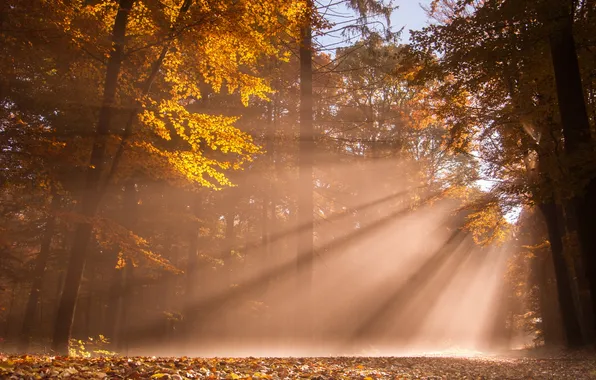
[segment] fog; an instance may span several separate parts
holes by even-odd
[[[495,349],[495,336],[498,332],[498,309],[502,299],[503,277],[508,256],[507,246],[480,246],[474,242],[470,232],[462,228],[466,221],[465,202],[445,196],[440,189],[407,181],[406,174],[416,169],[393,159],[342,162],[327,155],[319,161],[315,172],[320,179],[330,172],[341,182],[315,181],[315,215],[314,238],[315,250],[309,275],[297,272],[296,238],[304,226],[297,225],[294,211],[278,206],[267,240],[228,241],[224,238],[216,253],[202,255],[192,287],[196,290],[182,297],[172,306],[194,316],[193,321],[179,324],[167,344],[155,340],[155,330],[163,323],[141,315],[130,328],[128,353],[132,355],[245,356],[412,355],[487,352]],[[235,212],[224,212],[220,218],[224,232],[227,221]],[[238,198],[246,197],[239,186],[232,195]],[[248,172],[243,183],[259,180]],[[235,257],[234,261],[220,262],[231,252]],[[388,174],[381,181],[372,181],[380,173]],[[337,191],[332,202],[328,197],[329,191]],[[291,193],[292,186],[276,190]],[[234,228],[239,228],[240,221],[234,216]]]

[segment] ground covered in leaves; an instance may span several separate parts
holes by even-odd
[[[42,356],[0,356],[0,379],[53,379],[58,378],[81,379],[267,379],[358,379],[362,380],[385,379],[587,379],[596,378],[596,361],[593,355],[534,358],[510,356],[457,358],[453,357],[342,357],[320,358],[218,358],[214,359],[126,357],[98,358],[73,358]]]

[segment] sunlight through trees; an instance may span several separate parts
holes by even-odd
[[[494,352],[533,347],[585,347],[594,343],[596,320],[596,172],[594,146],[596,110],[595,21],[594,1],[548,0],[433,0],[426,9],[429,25],[411,33],[407,44],[389,22],[400,6],[381,1],[61,0],[5,0],[0,6],[0,216],[0,352],[31,353],[81,357],[106,355],[231,356],[403,355],[459,350]],[[29,364],[11,359],[15,369]]]

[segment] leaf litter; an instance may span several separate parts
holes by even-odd
[[[164,380],[201,379],[242,379],[246,380],[269,379],[277,380],[294,379],[322,380],[343,379],[373,380],[380,379],[544,379],[596,379],[596,361],[593,355],[575,357],[548,357],[536,358],[508,356],[493,356],[464,358],[458,357],[333,357],[311,358],[198,358],[117,357],[76,358],[28,355],[24,356],[0,356],[0,379],[160,379]]]

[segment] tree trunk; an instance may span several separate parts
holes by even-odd
[[[90,291],[85,300],[86,301],[83,306],[84,310],[84,317],[81,336],[86,337],[93,335],[91,329],[91,324],[92,318],[91,318],[93,306],[94,294]]]
[[[82,202],[82,215],[86,218],[91,219],[96,213],[100,198],[99,188],[105,160],[105,153],[115,101],[119,76],[124,56],[125,37],[129,14],[135,0],[120,0],[119,9],[116,15],[112,35],[113,46],[108,59],[102,106],[100,110],[91,155]],[[93,227],[89,220],[77,224],[73,243],[71,248],[66,277],[57,313],[52,344],[52,350],[56,353],[62,355],[68,355],[68,347],[78,293],[87,257],[87,250]]]
[[[114,247],[110,255],[113,256],[114,267],[112,271],[112,277],[110,287],[108,294],[108,304],[107,315],[105,320],[104,333],[106,337],[110,340],[113,350],[116,350],[119,329],[119,322],[118,318],[122,304],[122,298],[124,291],[123,287],[124,275],[124,269],[119,267],[120,256],[118,248]]]
[[[509,296],[514,292],[508,284],[503,283],[499,292],[499,303],[497,309],[496,307],[492,328],[487,337],[487,342],[485,347],[489,350],[495,351],[502,350],[509,350],[511,347],[511,336],[510,331],[512,326],[507,324],[511,314],[511,301]]]
[[[270,216],[271,208],[270,210],[271,201],[269,189],[265,189],[262,194],[261,223],[261,255],[260,260],[255,260],[255,267],[251,269],[254,271],[259,270],[257,266],[265,270],[269,270],[271,259],[271,229]],[[256,298],[265,299],[268,292],[272,276],[269,276],[268,280],[263,282],[262,286],[254,295]],[[256,263],[260,261],[262,265],[256,264]]]
[[[558,299],[564,329],[568,346],[571,347],[577,347],[583,344],[582,334],[577,314],[574,303],[569,274],[563,251],[563,243],[560,234],[558,215],[556,204],[552,201],[546,201],[539,206],[545,220],[551,249],[556,278]]]
[[[119,352],[125,355],[128,355],[129,341],[129,313],[130,305],[134,298],[133,295],[134,269],[132,260],[128,259],[127,258],[125,266],[122,270],[123,272],[123,292],[121,301],[121,305],[118,311],[119,313],[117,317],[118,323],[118,329],[116,335],[116,347]]]
[[[569,275],[571,280],[572,292],[574,297],[573,301],[576,308],[584,342],[590,342],[592,339],[593,326],[591,308],[591,298],[589,292],[589,283],[585,274],[585,268],[580,252],[573,248],[579,244],[577,240],[571,241],[576,236],[577,226],[577,219],[573,209],[573,205],[568,203],[565,205],[557,208],[557,213],[559,221],[560,235],[563,238],[564,254],[569,270]]]
[[[592,217],[596,214],[596,181],[591,173],[587,176],[583,174],[587,160],[593,160],[593,142],[591,138],[590,126],[582,86],[581,76],[573,33],[573,11],[574,1],[568,0],[553,3],[557,5],[549,7],[548,14],[552,22],[549,38],[549,42],[556,83],[558,102],[565,142],[565,151],[571,164],[570,171],[574,180],[580,183],[587,183],[582,189],[577,189],[572,201],[576,211],[578,225],[577,231],[586,270],[586,276],[589,282],[592,304],[592,314],[596,315],[596,218]]]
[[[262,268],[269,268],[271,260],[272,242],[271,243],[272,229],[272,225],[271,220],[274,214],[274,204],[272,200],[274,178],[270,177],[264,181],[262,193],[261,226],[261,262],[263,262]],[[275,117],[276,99],[274,98],[268,105],[268,118],[265,133],[265,146],[267,157],[266,156],[269,172],[274,174],[274,151]],[[258,298],[265,299],[268,292],[272,276],[270,276],[269,280],[264,282],[263,286],[256,295]]]
[[[296,287],[297,295],[302,296],[305,301],[304,305],[297,305],[300,310],[296,315],[300,315],[301,326],[296,325],[297,336],[302,336],[309,340],[311,336],[312,322],[310,312],[311,308],[313,264],[314,255],[313,194],[314,137],[313,118],[312,85],[312,37],[311,22],[310,17],[301,31],[300,60],[300,120],[299,163],[298,206],[298,224],[299,228],[297,246],[297,282]],[[312,2],[307,0],[307,7],[311,13]]]
[[[126,346],[126,321],[129,305],[131,298],[133,269],[133,264],[130,258],[123,257],[120,251],[120,247],[116,244],[112,252],[113,260],[114,264],[109,294],[109,305],[107,324],[105,331],[106,336],[110,339],[112,346],[117,352]],[[135,182],[130,178],[125,185],[122,201],[122,213],[121,222],[128,230],[133,230],[138,218],[138,203],[139,199]]]
[[[189,233],[189,240],[186,275],[186,283],[184,313],[184,328],[185,332],[184,343],[187,344],[191,343],[195,332],[197,320],[197,311],[196,306],[198,299],[198,272],[199,258],[198,253],[200,234],[200,229],[198,223],[195,228]],[[194,216],[198,218],[200,214],[201,202],[198,196],[194,195],[195,198],[193,206]]]
[[[588,145],[591,139],[590,125],[583,93],[581,77],[573,33],[573,0],[557,1],[558,6],[554,6],[550,16],[552,24],[549,40],[551,55],[555,77],[559,109],[563,127],[563,132],[565,139],[565,148],[568,153],[575,154]]]
[[[128,349],[128,316],[131,303],[134,298],[132,293],[133,291],[133,282],[134,268],[132,259],[128,258],[123,269],[123,290],[121,298],[121,305],[119,309],[118,322],[119,330],[117,333],[117,347],[119,351],[125,353]],[[138,217],[138,210],[139,196],[136,185],[132,178],[125,183],[123,198],[123,225],[128,229],[132,231],[137,223]]]
[[[564,344],[564,338],[560,327],[562,324],[560,318],[560,308],[558,304],[558,298],[554,296],[556,291],[551,284],[551,279],[555,277],[552,256],[548,250],[541,250],[533,261],[532,271],[534,272],[534,280],[537,286],[539,293],[539,304],[541,320],[541,328],[545,345],[550,346],[555,346]]]
[[[49,214],[46,219],[44,235],[41,242],[40,251],[36,259],[35,267],[33,276],[33,280],[26,307],[19,342],[18,351],[24,353],[28,351],[31,337],[31,333],[36,321],[36,313],[41,293],[45,271],[50,255],[52,238],[54,234],[56,219],[54,213],[58,210],[60,203],[60,196],[53,191]]]
[[[14,318],[13,313],[16,295],[17,282],[13,280],[12,282],[11,280],[12,285],[11,290],[11,294],[6,317],[6,323],[5,323],[3,336],[5,339],[10,336],[11,329],[12,325],[12,319]]]
[[[225,239],[227,249],[224,253],[223,264],[223,273],[221,277],[222,283],[222,288],[227,292],[232,287],[232,261],[234,253],[234,247],[235,233],[234,222],[236,214],[233,208],[228,211],[225,217],[226,228]],[[221,316],[221,323],[220,327],[222,330],[222,335],[228,340],[228,344],[231,344],[230,327],[230,322],[232,311],[232,307],[234,307],[233,299],[228,299],[220,306],[222,307]]]

